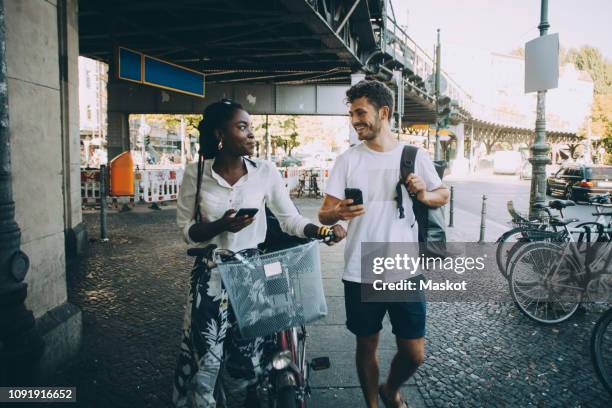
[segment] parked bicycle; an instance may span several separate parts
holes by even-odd
[[[321,195],[321,193],[318,182],[318,177],[319,171],[316,169],[308,169],[301,172],[298,179],[298,185],[297,196],[300,197],[303,195],[311,196],[317,198]]]
[[[596,324],[592,332],[590,347],[592,361],[597,375],[606,390],[612,395],[612,308],[609,308],[601,317]]]
[[[512,297],[521,312],[535,321],[548,324],[561,322],[571,317],[576,311],[583,300],[590,299],[596,301],[609,301],[612,290],[612,240],[609,239],[611,228],[600,223],[597,227],[597,241],[574,241],[570,233],[568,241],[564,231],[554,241],[525,243],[517,250],[509,264],[509,286]]]
[[[512,201],[508,201],[508,210],[512,217],[514,228],[506,232],[497,240],[496,259],[499,271],[507,279],[508,266],[522,244],[535,241],[546,242],[597,242],[607,237],[599,236],[605,233],[603,229],[611,227],[612,212],[605,210],[611,207],[609,194],[595,195],[589,200],[590,204],[595,206],[596,212],[592,214],[597,217],[595,221],[583,222],[569,228],[569,224],[580,222],[580,220],[575,218],[566,219],[563,213],[564,208],[576,205],[572,200],[552,200],[543,206],[539,206],[543,215],[536,219],[529,219],[519,213],[514,209]],[[551,213],[551,209],[557,210],[560,216],[555,216]],[[608,238],[612,238],[608,232]]]
[[[270,408],[306,408],[311,389],[309,384],[311,372],[330,368],[329,357],[320,357],[307,361],[307,323],[327,313],[321,279],[318,241],[309,241],[298,246],[270,253],[251,249],[235,253],[212,245],[202,248],[192,248],[187,253],[192,256],[201,256],[213,264],[220,273],[241,333],[246,338],[263,337],[269,340],[265,359],[268,365],[258,388],[258,393],[268,400]],[[320,242],[334,241],[334,234],[330,227],[321,227]]]

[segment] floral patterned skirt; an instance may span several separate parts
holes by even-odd
[[[224,407],[228,396],[240,399],[251,398],[269,363],[264,359],[266,346],[270,344],[269,339],[259,338],[246,340],[241,338],[236,321],[220,276],[208,261],[198,256],[192,269],[191,282],[183,324],[183,335],[173,385],[173,403],[178,408]]]

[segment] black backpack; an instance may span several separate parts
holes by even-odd
[[[446,257],[446,241],[445,218],[443,208],[431,208],[416,199],[416,194],[409,193],[413,203],[413,211],[418,224],[418,239],[422,253],[428,256]],[[400,167],[400,179],[396,185],[396,200],[400,218],[405,218],[404,211],[401,187],[407,188],[404,182],[409,174],[414,173],[416,157],[418,150],[417,146],[405,145],[402,152]],[[434,161],[434,165],[441,180],[444,172],[447,165],[447,161]]]

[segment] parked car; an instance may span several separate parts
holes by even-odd
[[[573,164],[564,166],[555,174],[547,178],[546,191],[547,194],[561,196],[576,201],[586,201],[590,196],[607,192],[612,194],[612,166],[577,164]]]
[[[520,171],[522,160],[522,156],[520,152],[516,151],[496,151],[493,157],[493,170],[495,174],[516,174]]]

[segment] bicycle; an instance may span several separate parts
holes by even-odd
[[[511,259],[518,249],[520,245],[527,242],[552,240],[559,237],[560,228],[566,229],[568,224],[580,221],[573,218],[568,220],[564,220],[563,209],[576,204],[572,201],[564,200],[552,200],[545,206],[539,205],[538,208],[542,209],[545,214],[539,218],[534,220],[529,219],[520,214],[514,209],[512,200],[507,202],[508,210],[512,217],[512,224],[516,226],[503,234],[497,239],[496,258],[497,265],[500,272],[504,278],[508,279],[507,269]],[[561,218],[555,217],[551,214],[550,209],[554,209],[559,211]]]
[[[538,208],[542,209],[546,215],[536,220],[530,220],[520,214],[514,209],[512,201],[508,201],[508,210],[512,216],[512,222],[516,227],[506,232],[497,240],[496,257],[497,266],[504,278],[508,279],[507,269],[512,259],[522,244],[535,241],[554,242],[597,242],[601,240],[600,236],[603,232],[602,226],[608,228],[612,226],[609,222],[605,222],[605,217],[612,217],[612,212],[605,212],[601,209],[612,206],[609,202],[609,193],[592,196],[589,202],[596,207],[596,212],[592,214],[597,217],[595,221],[581,223],[572,228],[568,228],[569,224],[581,221],[575,218],[565,219],[563,209],[576,204],[569,200],[550,200],[546,206],[539,205]],[[549,209],[554,209],[559,212],[560,218],[552,215]],[[612,238],[611,233],[608,238]],[[577,240],[573,237],[577,235]]]
[[[563,232],[559,233],[558,242],[532,242],[522,245],[516,253],[510,265],[508,282],[513,300],[521,312],[531,319],[540,323],[551,324],[561,322],[571,317],[576,311],[586,295],[593,300],[609,295],[612,284],[612,258],[610,254],[612,243],[607,237],[612,230],[600,224],[598,228],[598,242],[584,241],[580,242],[564,240]]]
[[[306,344],[308,336],[305,324],[295,324],[306,311],[307,306],[290,302],[299,290],[287,270],[274,262],[266,264],[259,261],[267,256],[273,256],[283,262],[285,254],[290,254],[301,247],[318,252],[318,241],[327,242],[335,238],[331,228],[322,227],[319,240],[312,241],[290,248],[266,254],[259,250],[254,249],[236,252],[220,249],[213,245],[202,248],[193,248],[187,251],[190,256],[201,256],[211,263],[211,267],[219,269],[241,332],[246,337],[265,337],[271,340],[266,355],[270,364],[259,384],[258,393],[266,395],[270,408],[304,408],[311,393],[310,383],[310,372],[330,368],[329,357],[319,357],[307,362],[307,351]],[[282,299],[273,315],[260,307],[262,300],[258,297],[264,293],[274,298],[278,306],[278,298]],[[252,275],[264,276],[263,280],[259,277],[255,281],[264,285],[263,289],[248,278]],[[300,259],[300,267],[310,268],[307,261]],[[233,279],[238,271],[244,272],[239,279]],[[310,299],[312,303],[316,303],[316,299]],[[282,327],[278,331],[272,327]],[[322,285],[320,289],[322,296]]]
[[[597,376],[606,390],[612,395],[612,308],[609,308],[600,318],[596,324],[592,332],[590,344],[591,357]]]

